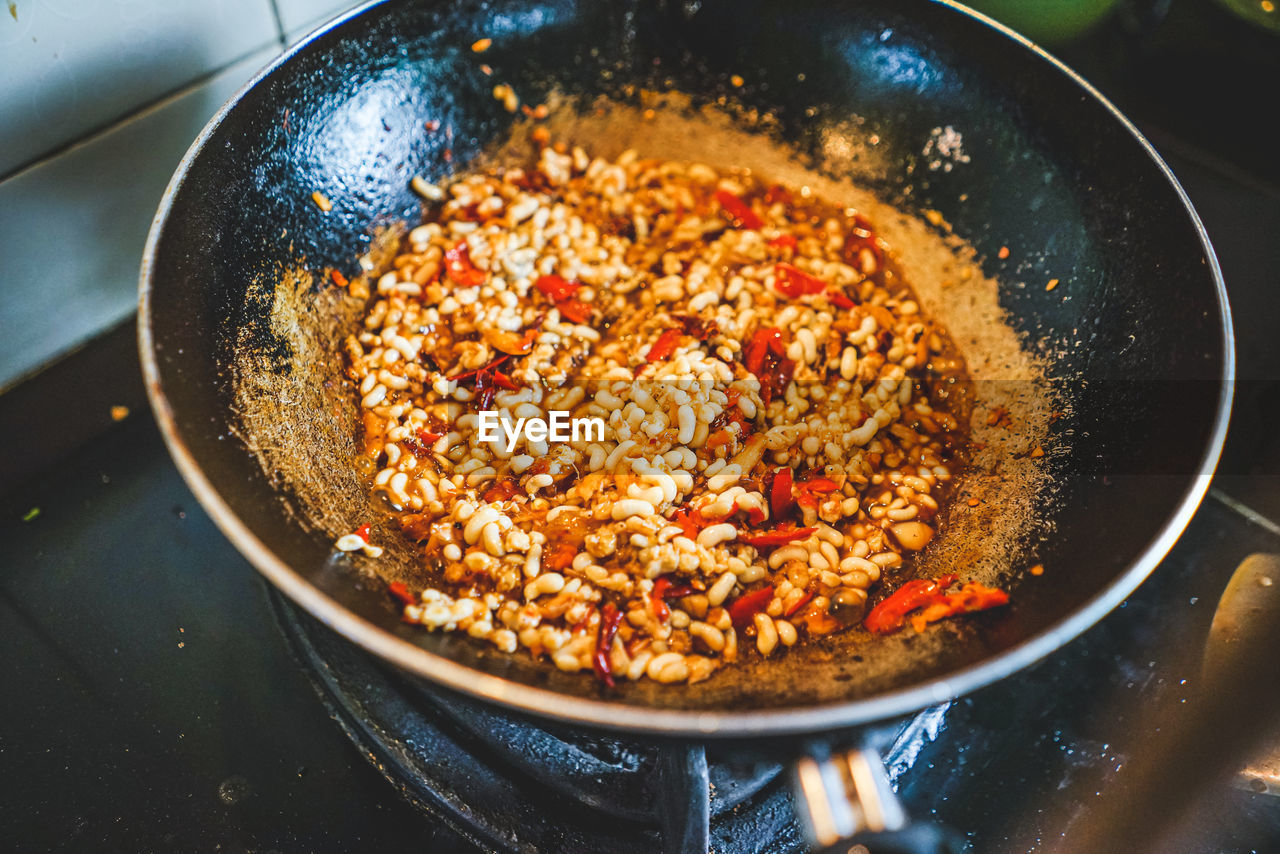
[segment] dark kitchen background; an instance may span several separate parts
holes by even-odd
[[[220,850],[224,851],[423,850],[615,850],[610,834],[624,833],[637,850],[674,850],[681,820],[661,797],[663,759],[614,748],[614,761],[580,761],[578,773],[608,773],[598,810],[537,782],[511,758],[511,745],[553,750],[551,737],[402,697],[398,682],[280,602],[215,528],[184,486],[163,446],[142,392],[133,328],[139,261],[156,205],[182,154],[214,111],[275,54],[348,4],[317,0],[6,0],[0,19],[0,648],[0,845],[15,850]],[[1172,167],[1203,219],[1222,264],[1236,323],[1239,384],[1222,473],[1176,548],[1133,597],[1086,635],[1026,672],[892,727],[883,745],[891,777],[912,816],[946,822],[980,851],[1030,851],[1049,844],[1113,789],[1144,735],[1172,719],[1199,675],[1200,650],[1219,594],[1240,559],[1253,552],[1280,552],[1280,167],[1274,127],[1280,112],[1280,33],[1272,0],[1069,0],[1024,4],[989,0],[985,7],[1038,37],[1130,115]],[[1230,786],[1213,790],[1187,831],[1187,851],[1280,851],[1280,761],[1260,757]],[[710,794],[713,850],[793,851],[799,840],[777,768],[753,767],[758,787],[732,803],[723,792]],[[653,799],[663,813],[650,822],[607,817],[609,798]],[[712,780],[734,780],[734,759],[711,751]]]

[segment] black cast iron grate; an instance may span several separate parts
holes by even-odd
[[[536,722],[497,711],[460,696],[440,693],[384,666],[270,590],[272,608],[294,654],[307,671],[330,712],[358,748],[404,797],[483,849],[517,852],[634,852],[782,854],[806,849],[792,806],[788,776],[779,762],[724,746],[682,743],[646,743]],[[887,759],[895,778],[911,766],[910,737],[896,739]],[[942,711],[934,708],[906,725],[903,735],[926,728]]]

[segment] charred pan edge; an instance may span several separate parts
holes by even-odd
[[[1224,281],[1205,229],[1182,187],[1148,141],[1116,107],[1075,72],[1025,37],[953,0],[933,0],[994,29],[1050,64],[1106,109],[1145,151],[1176,193],[1196,229],[1214,281],[1224,345],[1222,386],[1212,432],[1200,461],[1199,474],[1185,492],[1177,508],[1130,567],[1088,603],[1066,619],[989,660],[935,680],[870,699],[800,710],[694,711],[664,710],[568,696],[481,673],[400,639],[338,605],[304,579],[252,534],[209,482],[181,436],[162,385],[151,325],[151,294],[154,257],[175,197],[192,162],[230,111],[250,89],[281,68],[315,39],[383,2],[373,0],[317,28],[258,73],[221,107],[186,152],[163,195],[149,234],[140,271],[139,314],[139,349],[147,394],[166,443],[183,478],[224,535],[281,591],[326,625],[372,653],[405,670],[465,694],[542,717],[620,731],[703,738],[749,737],[822,731],[899,716],[971,692],[1034,663],[1091,627],[1135,590],[1166,555],[1189,522],[1208,489],[1225,440],[1230,415],[1235,374],[1234,334]]]

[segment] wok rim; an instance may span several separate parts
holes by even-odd
[[[930,0],[992,28],[1051,65],[1107,111],[1145,152],[1177,195],[1198,236],[1213,282],[1223,343],[1221,386],[1211,432],[1195,475],[1176,506],[1141,553],[1103,589],[1068,616],[995,655],[935,679],[874,696],[809,707],[751,710],[675,710],[571,695],[494,676],[429,651],[395,635],[352,612],[324,594],[268,548],[250,530],[211,483],[183,439],[163,387],[152,329],[151,298],[155,257],[175,199],[190,168],[218,127],[249,91],[324,34],[386,1],[370,0],[318,26],[270,62],[234,94],[206,124],[182,158],[161,199],[144,250],[139,279],[138,344],[146,392],[163,439],[183,479],[224,536],[273,585],[320,622],[389,664],[462,694],[536,717],[630,734],[698,738],[738,738],[815,733],[899,717],[962,696],[1026,668],[1082,634],[1118,606],[1164,559],[1195,513],[1209,487],[1225,442],[1231,412],[1236,368],[1233,324],[1224,278],[1204,225],[1170,168],[1131,121],[1080,75],[1030,40],[985,15],[952,0]]]

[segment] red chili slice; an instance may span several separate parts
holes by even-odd
[[[450,278],[460,285],[467,287],[476,286],[484,283],[487,274],[475,267],[469,256],[469,247],[464,239],[445,252],[446,269]]]
[[[665,600],[679,598],[689,595],[695,592],[694,588],[688,584],[678,585],[673,585],[669,577],[663,576],[655,581],[649,597],[655,614],[660,621],[664,622],[668,620],[670,615],[670,609]]]
[[[670,610],[664,599],[664,594],[671,585],[670,579],[664,576],[655,580],[650,595],[650,601],[655,615],[660,622],[666,622],[670,614]]]
[[[789,466],[783,466],[776,471],[770,490],[770,505],[774,519],[781,520],[794,504],[793,485],[794,480],[792,470]]]
[[[673,514],[670,520],[671,524],[678,526],[682,529],[683,535],[691,539],[696,539],[701,530],[711,523],[705,519],[697,509],[680,509]]]
[[[754,229],[760,229],[764,223],[745,201],[734,194],[725,190],[718,190],[715,194],[715,199],[737,228]]]
[[[497,389],[516,390],[520,387],[507,375],[497,370],[497,366],[509,359],[510,355],[499,355],[481,368],[445,378],[455,382],[473,381],[475,390],[475,401],[478,409],[483,410],[490,408]]]
[[[760,508],[754,507],[744,510],[735,499],[732,505],[730,512],[726,518],[740,512],[745,512],[751,524],[756,525],[763,524],[768,518],[764,511]]]
[[[562,302],[557,303],[557,307],[563,317],[567,318],[575,323],[586,323],[590,321],[592,317],[592,310],[589,304],[580,300],[574,299],[569,299]]]
[[[371,533],[371,526],[368,524],[363,524],[356,529],[355,534],[368,543]]]
[[[857,303],[848,297],[845,293],[838,291],[831,291],[827,293],[827,298],[833,305],[846,310],[850,310],[856,307]]]
[[[910,621],[917,632],[923,631],[927,624],[952,616],[971,613],[1008,604],[1009,598],[1008,594],[1001,590],[987,587],[975,582],[969,582],[964,584],[959,592],[938,597],[938,601],[933,601],[926,605],[920,613],[911,617]]]
[[[737,541],[759,548],[764,548],[780,546],[805,538],[813,534],[817,529],[813,527],[800,528],[789,527],[777,529],[773,531],[757,533],[740,533]]]
[[[767,242],[769,246],[777,248],[786,249],[793,251],[797,248],[797,238],[791,234],[783,234],[772,239]]]
[[[651,347],[645,360],[650,363],[668,358],[675,350],[683,333],[677,329],[667,329],[662,332]]]
[[[535,282],[535,287],[554,302],[560,302],[571,298],[582,285],[576,282],[569,282],[557,275],[545,275],[539,277]]]
[[[775,396],[781,396],[793,378],[796,367],[796,362],[790,359],[784,358],[775,363],[762,379],[763,399],[767,405]]]
[[[600,614],[596,648],[593,657],[593,668],[597,678],[610,688],[615,687],[615,682],[612,675],[609,655],[612,643],[622,619],[623,614],[612,602],[603,604]]]
[[[744,355],[744,362],[747,370],[758,376],[762,372],[764,359],[767,352],[767,341],[760,337],[768,330],[759,330],[749,344]],[[771,330],[777,333],[778,330]]]
[[[349,282],[343,273],[336,269],[330,269],[330,277],[335,284],[340,287],[348,287]]]
[[[409,590],[403,582],[396,581],[391,583],[388,588],[389,593],[406,605],[415,604],[418,600]]]
[[[755,614],[762,612],[767,608],[774,595],[774,587],[771,585],[749,593],[743,594],[727,607],[728,612],[733,626],[740,629],[751,623]]]
[[[908,581],[872,609],[864,620],[864,626],[873,633],[886,634],[896,631],[904,625],[906,615],[912,611],[934,603],[941,592],[956,580],[955,574],[948,574],[932,580],[918,579]]]
[[[437,433],[428,431],[424,429],[419,429],[416,433],[417,437],[426,447],[429,450],[444,434]]]
[[[828,493],[838,491],[841,487],[835,482],[826,478],[819,477],[810,479],[799,484],[800,488],[806,491],[814,493]]]
[[[819,294],[826,290],[827,286],[822,280],[803,271],[791,264],[784,262],[779,262],[775,267],[775,288],[784,295],[792,299],[806,295]]]
[[[491,371],[510,357],[506,355],[497,356],[497,357],[485,365],[473,370],[467,371],[445,379],[452,381],[461,382],[465,380],[473,380],[477,379],[482,375]]]
[[[745,365],[750,372],[759,376],[763,373],[765,358],[772,351],[776,356],[785,353],[785,345],[782,341],[782,332],[779,328],[768,327],[756,331],[749,344],[745,356]],[[783,353],[777,353],[779,348]]]
[[[791,380],[796,366],[795,362],[785,357],[787,346],[780,329],[768,327],[756,331],[748,345],[744,357],[744,365],[761,380],[762,399],[768,404],[775,396],[783,393]]]

